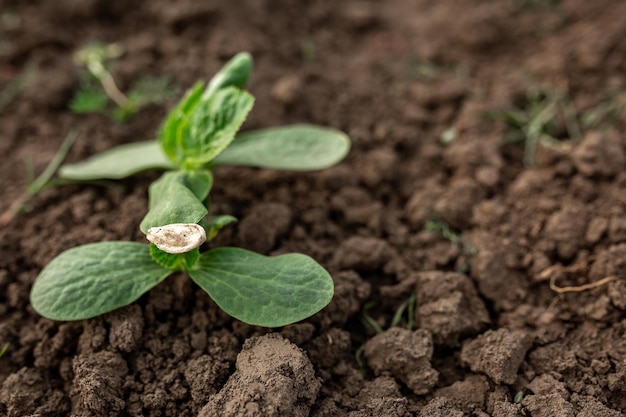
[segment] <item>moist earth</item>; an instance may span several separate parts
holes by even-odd
[[[87,41],[119,42],[126,51],[111,71],[123,90],[143,75],[164,76],[184,88],[209,77],[237,51],[250,51],[256,62],[249,88],[258,100],[243,130],[305,122],[341,129],[349,134],[354,147],[345,162],[321,172],[301,173],[243,168],[217,168],[210,212],[237,216],[240,222],[225,229],[210,245],[243,247],[269,255],[300,251],[314,257],[332,273],[336,289],[332,304],[309,319],[276,330],[249,326],[227,316],[183,274],[173,275],[134,304],[91,320],[62,323],[40,318],[29,305],[29,291],[38,272],[57,254],[76,245],[109,240],[145,241],[138,227],[147,207],[147,187],[159,174],[151,171],[114,184],[73,184],[48,189],[29,199],[24,211],[0,228],[0,346],[8,346],[0,361],[0,416],[348,416],[352,417],[463,416],[623,416],[626,412],[626,176],[625,163],[626,3],[606,0],[506,1],[280,1],[145,2],[0,0],[0,175],[3,212],[25,192],[28,177],[25,160],[41,173],[71,129],[79,128],[78,138],[67,159],[74,162],[119,144],[152,139],[172,102],[146,107],[123,125],[98,114],[72,115],[67,106],[81,79],[72,54]]]

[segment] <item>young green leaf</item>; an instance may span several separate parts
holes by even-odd
[[[74,95],[69,104],[69,107],[71,111],[77,114],[94,113],[103,113],[107,111],[109,97],[104,92],[92,85],[84,85]]]
[[[350,138],[342,132],[337,130],[304,124],[283,127],[266,129],[248,132],[242,134],[210,163],[217,165],[237,165],[302,171],[323,169],[334,165],[346,156],[350,148]]]
[[[197,199],[201,201],[206,199],[212,187],[213,181],[212,174],[207,170],[198,170],[196,171],[179,171],[174,175],[178,175],[178,180],[193,192]]]
[[[253,67],[253,61],[251,55],[246,52],[236,54],[229,62],[227,62],[224,66],[210,81],[206,89],[203,94],[203,98],[207,98],[220,89],[231,86],[243,89],[246,85]]]
[[[331,166],[344,158],[350,148],[350,140],[343,132],[311,125],[301,124],[246,132],[237,136],[234,141],[215,158],[210,163],[214,165],[233,165],[292,170],[317,170]],[[64,164],[58,173],[61,179],[76,180],[121,179],[150,168],[172,169],[176,166],[166,157],[156,141],[147,141],[121,145],[93,156],[84,162],[73,164]]]
[[[199,200],[204,200],[208,195],[212,187],[213,179],[211,172],[207,170],[185,171],[180,170],[178,171],[169,171],[163,174],[158,181],[162,181],[162,184],[173,182],[177,182],[188,188],[195,196]]]
[[[234,216],[228,215],[219,215],[205,222],[201,222],[202,226],[206,229],[207,233],[207,242],[213,239],[221,229],[230,224],[232,224],[238,221]]]
[[[149,191],[149,210],[140,225],[141,232],[146,233],[152,227],[160,226],[179,223],[198,223],[208,212],[207,208],[205,207],[194,192],[184,184],[185,174],[178,171],[165,173],[160,179],[151,184]],[[210,186],[203,188],[208,193]]]
[[[250,94],[234,87],[228,87],[219,90],[199,103],[191,115],[187,123],[183,127],[178,143],[177,153],[180,157],[179,164],[188,169],[197,169],[214,158],[230,144],[252,108],[254,99]]]
[[[132,242],[100,242],[77,247],[64,252],[55,258],[42,270],[34,284],[31,293],[31,303],[34,309],[43,316],[55,320],[79,320],[94,317],[134,302],[143,294],[165,279],[172,271],[154,262],[149,253],[148,245]]]
[[[300,254],[289,254],[272,257],[268,257],[242,249],[226,247],[211,250],[200,255],[200,260],[194,269],[189,271],[191,278],[228,314],[240,320],[250,324],[268,327],[277,327],[302,320],[316,313],[329,303],[333,295],[333,281],[327,271],[310,257]]]
[[[121,179],[141,171],[153,168],[166,169],[172,169],[176,167],[164,154],[157,141],[147,141],[121,145],[95,155],[83,162],[72,164],[64,164],[59,170],[58,176],[62,179],[80,181],[84,181],[104,179]]]
[[[178,166],[180,166],[181,159],[179,142],[184,128],[188,122],[196,106],[200,103],[204,87],[204,83],[200,81],[188,90],[177,106],[170,111],[158,135],[163,151],[168,158]]]
[[[240,110],[242,114],[232,121],[234,130],[232,133],[233,137],[250,110],[253,103],[242,103],[254,101],[252,97],[240,91],[246,84],[252,69],[252,57],[246,53],[240,53],[231,59],[212,79],[207,87],[203,90],[204,83],[198,82],[192,87],[181,101],[169,114],[159,136],[165,154],[180,167],[184,167],[185,157],[191,152],[192,157],[197,157],[199,149],[192,150],[199,144],[203,144],[209,138],[214,137],[216,132],[202,130],[211,127],[208,123],[213,123],[217,128],[223,123],[228,123],[229,112],[237,108],[232,92],[216,100],[212,100],[212,96],[221,89],[229,88],[240,93],[239,100],[243,106]],[[228,145],[233,138],[229,138],[221,148]],[[215,115],[206,113],[211,111],[216,111]],[[197,106],[202,107],[196,111]],[[228,139],[226,135],[223,139]]]

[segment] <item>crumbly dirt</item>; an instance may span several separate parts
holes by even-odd
[[[626,2],[570,0],[351,1],[198,1],[0,0],[0,213],[21,197],[27,185],[25,159],[40,173],[71,129],[79,128],[79,136],[67,159],[74,162],[119,144],[151,139],[172,102],[148,106],[124,125],[100,115],[74,115],[67,106],[80,81],[72,53],[87,41],[119,42],[126,50],[112,72],[123,90],[143,75],[166,76],[184,88],[209,77],[232,55],[245,49],[255,57],[255,71],[249,86],[257,101],[244,130],[302,122],[331,126],[349,133],[354,147],[344,163],[314,174],[231,168],[216,169],[211,213],[235,215],[241,221],[223,230],[211,246],[238,246],[270,255],[303,251],[330,270],[336,285],[335,297],[327,308],[305,321],[276,330],[249,326],[227,316],[183,274],[175,274],[132,305],[91,320],[63,323],[40,318],[29,305],[29,291],[39,271],[61,251],[90,242],[113,240],[146,241],[138,227],[147,207],[147,187],[159,174],[151,171],[113,184],[72,184],[45,190],[29,200],[24,212],[0,229],[0,347],[8,345],[0,365],[0,416],[128,416],[163,417],[292,415],[318,417],[496,416],[624,416],[626,412],[626,75]],[[532,98],[557,98],[547,134],[529,154],[523,142],[504,140],[522,134],[497,116],[516,107],[532,113]],[[559,290],[587,285],[583,292]]]

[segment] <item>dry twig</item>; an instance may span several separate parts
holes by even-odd
[[[617,280],[617,276],[610,276],[606,277],[594,282],[577,286],[570,286],[560,287],[556,285],[557,276],[552,276],[550,280],[550,289],[560,294],[570,292],[580,292],[590,290],[597,287],[601,286],[613,281]]]

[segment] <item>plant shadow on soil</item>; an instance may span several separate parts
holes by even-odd
[[[29,202],[29,210],[0,231],[0,346],[9,345],[0,362],[0,414],[56,416],[466,416],[620,416],[626,414],[626,253],[624,116],[584,129],[580,141],[563,141],[557,146],[538,146],[532,167],[523,165],[523,146],[501,144],[508,125],[483,116],[510,107],[531,88],[565,89],[577,114],[605,106],[626,86],[626,37],[623,30],[626,2],[564,0],[559,2],[455,1],[320,2],[145,2],[5,1],[0,15],[0,151],[5,155],[0,171],[4,197],[0,209],[4,211],[26,186],[22,160],[29,157],[38,171],[47,164],[69,130],[80,125],[81,134],[67,158],[72,162],[119,144],[151,139],[168,105],[150,105],[123,126],[98,115],[72,115],[66,108],[80,80],[71,54],[88,39],[121,43],[127,51],[112,71],[123,89],[142,75],[168,76],[183,87],[207,78],[235,53],[246,49],[257,59],[250,89],[258,101],[244,130],[306,121],[347,131],[354,149],[343,164],[314,174],[226,168],[217,171],[211,212],[234,214],[241,222],[221,232],[214,244],[238,246],[267,254],[303,251],[330,269],[337,293],[329,307],[306,321],[274,330],[249,326],[226,316],[185,276],[174,275],[131,306],[88,321],[60,323],[40,318],[29,305],[28,294],[38,272],[58,253],[73,246],[104,240],[144,240],[138,227],[147,207],[147,186],[159,174],[145,173],[110,187],[75,185],[45,190]],[[389,327],[397,308],[415,291],[414,329]],[[550,289],[551,280],[562,286],[582,285],[612,276],[615,280],[587,291],[558,294]],[[423,228],[433,214],[473,249],[449,241],[438,231]],[[371,315],[384,331],[374,336],[359,320],[365,305],[378,302]],[[13,88],[26,71],[33,71],[27,85]],[[440,135],[453,127],[452,142],[441,144]],[[361,345],[364,373],[355,356]]]

